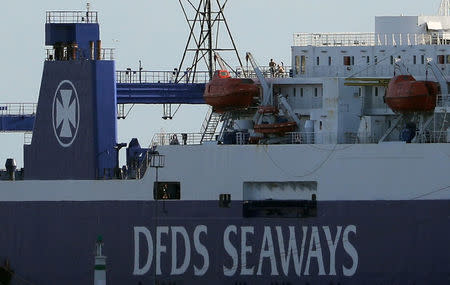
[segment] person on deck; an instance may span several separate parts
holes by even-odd
[[[276,64],[272,58],[269,63],[269,66],[270,72],[272,76],[272,78],[275,74],[276,68]]]

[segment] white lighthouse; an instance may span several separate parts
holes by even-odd
[[[98,238],[96,244],[95,264],[94,271],[94,285],[106,285],[106,259],[107,257],[103,255],[103,245],[104,245],[103,241],[102,236],[98,236]]]

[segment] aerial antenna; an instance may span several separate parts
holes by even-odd
[[[450,7],[450,0],[442,0],[440,6],[438,13],[439,16],[448,16],[450,15],[449,11]]]
[[[176,82],[195,82],[196,73],[198,66],[204,64],[208,72],[209,79],[212,79],[216,67],[215,56],[216,52],[220,51],[221,53],[228,52],[234,53],[242,70],[244,70],[242,62],[238,52],[227,21],[224,14],[224,10],[228,0],[179,0],[179,2],[190,30],[184,53],[178,69],[176,78]],[[181,72],[185,69],[189,70],[192,74],[187,81],[184,77],[186,73]],[[193,55],[189,63],[189,54]],[[223,47],[228,38],[228,43]],[[224,37],[221,37],[222,33]]]

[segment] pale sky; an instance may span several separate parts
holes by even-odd
[[[261,65],[266,65],[271,57],[290,66],[290,50],[293,32],[374,32],[374,17],[393,15],[434,15],[438,11],[440,0],[425,1],[389,0],[366,1],[358,0],[276,0],[229,0],[225,12],[241,56],[250,51]],[[188,34],[188,28],[183,16],[178,0],[130,0],[126,1],[106,0],[91,0],[91,9],[99,12],[100,27],[103,46],[116,48],[116,69],[137,68],[139,59],[143,61],[144,70],[171,70],[179,64]],[[0,103],[9,102],[37,102],[45,54],[44,41],[45,11],[50,10],[84,10],[87,1],[69,0],[17,0],[11,1],[3,0],[1,4],[2,15],[0,19],[0,36],[2,44],[0,56],[1,69],[0,84]],[[172,121],[162,121],[162,106],[137,106],[126,120],[119,122],[119,142],[129,142],[132,137],[138,137],[142,146],[148,146],[154,134],[161,131],[199,132],[207,109],[205,106],[183,106]],[[20,166],[23,166],[23,134],[0,134],[0,168],[4,168],[5,158],[14,157]]]

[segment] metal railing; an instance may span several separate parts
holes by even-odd
[[[201,144],[202,134],[200,133],[156,133],[152,139],[152,145],[160,146],[173,145],[199,145]]]
[[[113,48],[102,48],[101,51],[100,56],[101,54],[101,60],[114,60],[115,56],[115,49]]]
[[[176,74],[172,71],[144,71],[127,70],[123,71],[116,71],[117,83],[175,83],[176,79]],[[178,83],[205,83],[209,82],[209,73],[206,71],[197,71],[194,78],[191,72],[188,77],[183,76],[180,80],[180,74],[179,76]]]
[[[196,71],[195,75],[191,72],[179,72],[178,77],[174,71],[139,71],[130,69],[128,70],[124,70],[116,71],[117,83],[194,83],[208,83],[210,80],[208,71]],[[275,69],[274,71],[268,66],[262,66],[260,68],[266,78],[278,78],[289,77],[290,66],[284,66],[284,71]],[[253,69],[249,68],[247,69],[237,68],[234,73],[231,73],[232,76],[238,78],[257,78],[256,74]]]
[[[251,134],[243,132],[240,132],[236,133],[236,143],[237,145],[241,145],[248,144],[249,143],[250,135]]]
[[[25,132],[24,135],[24,145],[31,145],[32,141],[32,139],[33,133],[31,132]]]
[[[329,66],[315,66],[307,65],[304,74],[294,74],[295,77],[349,77],[393,77],[395,66],[386,61],[376,64],[364,64],[360,63],[349,66],[339,66],[335,65]],[[426,76],[429,71],[425,64],[410,64],[406,63],[404,65],[410,73],[416,76]],[[439,66],[444,74],[450,74],[450,64],[440,65]]]
[[[280,142],[287,144],[371,144],[377,144],[382,136],[375,136],[368,133],[354,133],[350,132],[346,133],[342,136],[338,136],[335,132],[288,132],[284,137],[280,137]],[[156,146],[179,145],[201,145],[201,133],[161,133],[155,135],[152,140],[152,145]],[[450,143],[450,130],[446,131],[426,132],[421,134],[417,131],[414,143]],[[236,145],[242,145],[249,144],[250,133],[240,132],[236,132]],[[186,135],[185,140],[183,140],[183,135]]]
[[[436,106],[439,107],[450,107],[450,94],[440,94],[442,95],[438,95],[437,98]]]
[[[286,134],[286,138],[287,137],[290,144],[326,144],[331,143],[336,141],[336,133],[326,132],[291,132]]]
[[[368,46],[375,45],[375,33],[295,33],[293,36],[294,42],[294,46]]]
[[[100,60],[114,60],[115,58],[115,49],[113,48],[102,48],[100,54]],[[51,48],[47,48],[49,49],[46,49],[46,61],[54,61],[56,57],[55,56],[55,49]],[[77,53],[77,59],[88,59],[90,58],[85,56],[91,53],[89,52],[84,52],[84,50],[78,48]],[[67,47],[64,48],[63,60],[72,60],[68,58],[68,56]]]
[[[416,132],[416,136],[415,141],[417,143],[450,143],[450,130],[445,130],[447,131],[427,131],[422,133],[418,132]]]
[[[372,46],[386,46],[409,45],[445,45],[450,44],[450,33],[427,34],[423,33],[417,34],[402,33],[390,34],[362,33],[294,33],[293,38],[294,46]]]
[[[0,103],[0,116],[17,116],[32,115],[36,114],[37,103]]]
[[[46,14],[46,23],[50,24],[51,23],[57,23],[55,24],[64,23],[98,23],[98,13],[95,11],[47,11]]]
[[[289,77],[290,75],[291,66],[286,66],[284,64],[282,69],[275,68],[275,70],[268,66],[261,66],[259,67],[265,78],[280,78]],[[237,68],[235,73],[231,75],[233,75],[238,78],[257,78],[256,74],[252,68],[247,68],[247,67],[242,70],[241,68]]]

